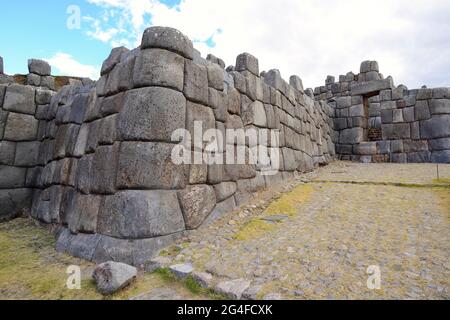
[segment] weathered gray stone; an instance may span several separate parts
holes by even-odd
[[[137,274],[137,268],[121,263],[109,261],[100,265],[94,270],[93,277],[96,283],[97,289],[101,294],[106,295],[110,295],[126,287],[136,278]]]
[[[22,212],[30,208],[31,206],[32,195],[33,191],[30,189],[5,189],[0,191],[0,204],[1,202],[0,211],[0,222],[6,221],[14,218],[21,215]]]
[[[242,53],[237,57],[236,62],[235,70],[240,72],[244,71],[248,71],[252,73],[253,75],[258,76],[259,76],[259,63],[257,58],[252,55],[248,53]]]
[[[431,119],[420,122],[420,130],[422,139],[427,139],[444,138],[450,136],[450,115],[441,115],[437,116],[433,116]]]
[[[207,143],[208,142],[203,142],[203,138],[206,131],[211,129],[215,129],[215,120],[213,110],[210,108],[188,101],[187,104],[187,113],[186,117],[187,129],[190,133],[192,141],[192,145],[195,146],[196,150],[203,150]],[[198,130],[195,131],[195,122],[199,123],[202,133]],[[193,145],[197,141],[199,145]],[[202,144],[200,145],[200,141]]]
[[[391,140],[408,139],[411,137],[410,132],[410,124],[408,123],[398,123],[396,124],[383,124],[382,127],[382,134],[383,140]]]
[[[4,66],[3,57],[0,56],[0,74],[4,74]]]
[[[125,239],[143,239],[167,235],[183,231],[185,227],[182,213],[178,203],[177,195],[175,191],[136,191],[128,190],[126,191],[120,191],[111,196],[106,196],[100,210],[98,220],[98,232],[102,234],[116,238]]]
[[[290,81],[289,82],[292,87],[301,92],[305,91],[304,90],[303,83],[301,78],[295,75],[294,75],[290,77]]]
[[[53,96],[54,92],[50,90],[39,88],[37,88],[36,91],[36,95],[35,100],[37,104],[41,105],[45,105],[50,104],[52,96]]]
[[[443,151],[438,151],[432,152],[431,159],[430,159],[432,163],[450,163],[450,150],[441,150]]]
[[[182,93],[170,89],[158,87],[150,87],[135,90],[131,90],[126,93],[124,110],[119,114],[118,127],[119,135],[123,140],[162,141],[170,142],[172,135],[175,130],[185,128],[186,101]]]
[[[415,111],[413,107],[403,108],[403,118],[405,122],[413,122],[415,119]]]
[[[99,134],[98,141],[99,145],[109,145],[114,144],[114,143],[117,139],[117,129],[118,115],[116,114],[104,118],[101,120],[101,124],[99,130]]]
[[[362,95],[376,92],[381,90],[388,89],[392,89],[393,87],[392,78],[386,78],[388,79],[365,82],[364,82],[352,84],[350,89],[352,95]]]
[[[435,115],[440,114],[450,114],[450,99],[432,99],[429,103],[431,114]]]
[[[430,149],[433,151],[450,150],[450,137],[447,138],[435,139],[429,141],[430,145]]]
[[[217,200],[218,202],[222,202],[223,200],[227,199],[236,193],[237,187],[235,182],[224,182],[214,186],[215,191]]]
[[[214,115],[217,121],[225,122],[228,114],[227,111],[227,98],[225,93],[212,88],[209,88],[209,105],[213,110],[214,108]]]
[[[209,225],[214,221],[221,218],[228,213],[232,212],[236,207],[237,206],[236,204],[235,197],[231,197],[217,204],[213,211],[205,221],[202,226],[206,226],[205,227]]]
[[[216,195],[213,187],[206,185],[196,185],[192,186],[188,186],[185,190],[178,192],[178,196],[180,204],[184,217],[186,228],[190,230],[197,229],[211,212],[214,208],[216,204]]]
[[[426,88],[422,88],[418,90],[417,96],[417,100],[427,100],[432,99],[433,95],[433,90],[431,89]]]
[[[352,97],[348,96],[344,97],[340,97],[336,99],[337,108],[339,109],[344,108],[350,107],[352,104]]]
[[[375,142],[363,142],[359,144],[354,146],[355,154],[360,155],[373,155],[377,154],[377,143]]]
[[[428,151],[423,151],[419,152],[407,153],[407,159],[408,163],[425,163],[430,162],[431,157],[431,153]]]
[[[364,133],[364,129],[362,128],[354,127],[356,128],[346,129],[341,131],[340,134],[340,140],[339,138],[340,143],[345,144],[355,144],[359,143],[364,140],[363,139]]]
[[[281,90],[281,89],[283,85],[283,79],[282,79],[280,71],[277,69],[273,69],[271,70],[270,70],[265,74],[264,79],[265,83],[277,90]]]
[[[92,161],[90,173],[91,177],[91,191],[98,194],[113,194],[116,190],[116,175],[118,164],[119,143],[117,143],[113,146],[102,146],[98,147],[95,153]]]
[[[33,115],[34,115],[36,110],[35,97],[35,89],[29,86],[25,86],[16,84],[12,84],[7,88],[4,100],[3,107],[6,110]]]
[[[51,75],[51,68],[48,62],[41,60],[33,59],[29,59],[28,62],[28,67],[29,73],[37,74],[38,75],[43,76],[47,76]]]
[[[17,167],[0,165],[0,189],[6,189],[21,188],[25,187],[26,168],[21,168]]]
[[[0,165],[12,165],[14,164],[15,156],[16,144],[15,142],[5,141],[0,141]]]
[[[191,101],[200,103],[204,105],[208,105],[208,79],[207,70],[205,66],[196,63],[188,60],[185,63],[185,68],[184,89],[183,91],[187,99],[191,100]]]
[[[105,116],[121,112],[124,106],[125,98],[125,93],[120,93],[115,95],[103,98],[99,98],[102,100],[99,100],[100,110],[99,110],[102,116]],[[89,119],[92,120],[94,119]]]
[[[172,150],[175,145],[164,143],[142,142],[123,142],[121,145],[117,178],[117,184],[118,188],[142,189],[142,188],[151,189],[182,189],[186,186],[188,171],[188,165],[177,165],[172,162]]]
[[[39,150],[40,146],[40,142],[36,141],[32,142],[21,142],[17,143],[16,148],[15,159],[14,164],[17,166],[35,166],[37,163]]]
[[[428,104],[428,101],[424,100],[420,101],[417,101],[416,105],[415,106],[415,120],[425,120],[430,119],[431,115]]]
[[[349,116],[352,117],[364,117],[365,115],[365,109],[363,104],[358,104],[360,105],[356,105],[349,108]]]
[[[393,110],[393,123],[400,123],[404,122],[403,113],[404,112],[400,109],[397,109]]]
[[[176,264],[178,265],[173,265],[169,267],[169,270],[177,277],[181,279],[184,279],[188,277],[194,270],[192,264]]]
[[[56,91],[56,87],[55,78],[51,76],[42,76],[40,79],[40,86],[51,90],[54,91]]]
[[[184,76],[184,58],[175,53],[166,50],[158,49],[148,49],[146,50],[142,50],[136,59],[133,75],[133,80],[135,87],[156,86],[160,86],[172,88],[183,92]]]
[[[220,91],[224,90],[224,72],[222,68],[219,65],[215,64],[208,64],[207,67],[207,71],[209,87],[211,87],[215,89]]]
[[[403,141],[401,140],[393,140],[395,141],[391,141],[391,149],[393,153],[402,153],[404,152],[403,145]]]
[[[385,110],[381,110],[381,120],[383,124],[389,124],[393,123],[393,111],[395,110],[386,109]]]
[[[109,56],[103,63],[101,70],[101,74],[102,76],[108,73],[120,62],[122,57],[130,51],[127,48],[123,47],[119,47],[117,48],[113,48]]]
[[[259,101],[254,101],[256,102],[251,103],[249,107],[248,108],[244,110],[243,108],[242,112],[242,116],[244,125],[247,125],[252,124],[256,126],[263,127],[267,127],[267,118],[265,110],[263,103]]]
[[[235,114],[240,115],[241,111],[241,96],[238,90],[234,88],[229,88],[228,93],[227,91],[228,105],[228,112],[232,114]]]
[[[405,140],[404,143],[404,152],[409,153],[423,151],[428,151],[428,142],[425,140],[417,141]]]
[[[235,88],[244,95],[246,92],[246,80],[244,76],[240,73],[235,71],[232,71],[231,74],[233,76],[234,84]]]
[[[235,279],[237,280],[225,281],[221,282],[216,285],[215,290],[220,294],[222,294],[233,300],[239,300],[241,299],[243,294],[250,286],[251,282],[243,279]]]
[[[28,141],[35,140],[37,136],[38,126],[38,121],[33,117],[35,116],[9,112],[6,124],[4,131],[4,139],[12,141]]]
[[[143,36],[142,40],[141,49],[154,48],[159,48],[168,50],[179,54],[183,56],[188,59],[193,59],[194,55],[194,51],[192,43],[189,38],[184,35],[179,31],[175,29],[167,27],[162,27],[154,26],[156,27],[151,27],[145,30]]]

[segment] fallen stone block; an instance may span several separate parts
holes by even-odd
[[[176,264],[178,265],[173,265],[169,267],[169,270],[177,277],[181,279],[184,279],[191,275],[194,270],[192,264]]]
[[[110,295],[128,286],[137,276],[137,268],[127,265],[123,263],[114,262],[110,261],[102,264],[98,266],[95,270],[93,274],[93,279],[95,280],[97,289],[101,294],[106,295]]]

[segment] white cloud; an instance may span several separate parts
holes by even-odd
[[[396,0],[348,0],[344,1],[332,0],[226,0],[183,0],[178,6],[171,8],[155,0],[86,0],[107,10],[115,9],[121,12],[121,27],[128,33],[126,38],[122,31],[112,35],[108,42],[138,45],[144,28],[154,24],[175,27],[190,37],[204,55],[211,52],[222,58],[229,64],[234,64],[235,57],[246,50],[259,58],[261,69],[279,68],[286,79],[293,73],[303,78],[305,85],[310,87],[322,85],[328,73],[336,76],[351,71],[358,72],[360,62],[367,59],[374,59],[379,61],[382,74],[393,76],[397,84],[403,83],[412,88],[426,84],[432,86],[450,85],[448,74],[450,70],[450,25],[448,0]],[[212,36],[217,45],[209,51],[204,42]]]
[[[98,68],[90,65],[85,65],[77,61],[69,54],[61,52],[58,52],[52,57],[44,60],[48,62],[52,67],[56,68],[60,75],[74,76],[83,77],[88,77],[94,80],[98,80],[100,72]]]

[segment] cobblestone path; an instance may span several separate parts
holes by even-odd
[[[208,227],[195,232],[177,246],[182,250],[173,257],[174,262],[193,263],[196,270],[213,274],[215,279],[245,279],[251,281],[259,299],[268,295],[288,299],[450,299],[450,187],[448,183],[450,175],[450,166],[440,166],[441,181],[436,181],[436,166],[431,164],[415,165],[366,165],[338,162],[332,165],[300,178],[289,186],[290,192],[275,195],[278,199],[272,202],[259,198],[254,203],[230,215]],[[379,267],[381,279],[381,288],[372,290],[367,287],[369,265]],[[389,185],[400,182],[402,186]]]

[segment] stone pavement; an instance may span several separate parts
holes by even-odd
[[[240,279],[240,284],[250,282],[243,296],[248,298],[287,299],[450,299],[450,272],[450,187],[420,186],[438,184],[435,180],[436,165],[427,164],[414,165],[364,164],[338,162],[308,175],[299,178],[286,188],[292,190],[282,194],[275,190],[272,195],[278,200],[270,202],[261,195],[253,203],[207,227],[194,232],[174,248],[161,253],[171,257],[173,263],[192,263],[197,272],[207,272],[213,275],[212,288],[223,287],[223,282]],[[381,288],[375,291],[367,288],[368,266],[379,266],[381,274]],[[450,165],[441,165],[440,169],[443,186],[450,176]],[[403,186],[369,184],[374,182],[403,183]],[[356,182],[352,184],[322,181],[345,181]]]

